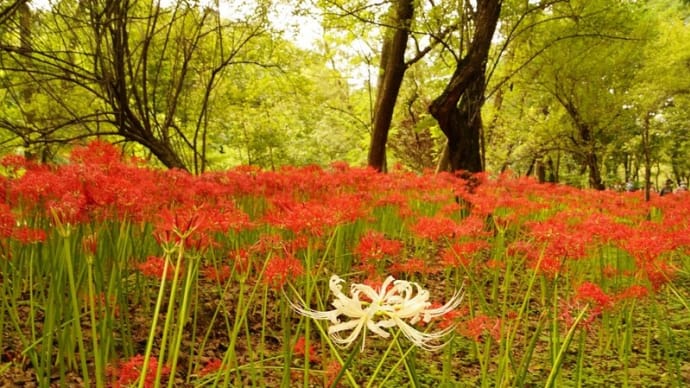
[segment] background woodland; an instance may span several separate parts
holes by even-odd
[[[96,137],[121,145],[126,153],[137,155],[159,165],[199,173],[242,164],[274,169],[284,165],[328,164],[338,160],[383,170],[396,163],[415,171],[430,169],[502,172],[506,170],[581,187],[610,188],[630,181],[641,187],[656,188],[667,179],[686,183],[690,174],[688,125],[690,118],[690,7],[681,0],[388,0],[238,1],[74,0],[3,0],[0,4],[0,153],[22,153],[38,160],[59,162],[71,147]]]

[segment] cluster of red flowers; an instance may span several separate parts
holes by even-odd
[[[500,318],[493,318],[483,314],[480,314],[462,324],[459,329],[460,333],[464,336],[471,339],[476,342],[482,342],[483,336],[488,335],[496,341],[500,341],[501,335],[501,330],[502,322]]]
[[[168,263],[167,270],[165,267],[165,263],[166,259],[162,257],[153,256],[149,256],[145,262],[139,264],[138,267],[140,271],[143,275],[155,278],[162,279],[165,273],[166,280],[172,280],[174,277],[175,267],[173,263]]]
[[[298,338],[294,345],[293,349],[293,353],[298,356],[308,356],[310,362],[314,363],[319,361],[318,353],[317,352],[315,346],[312,341],[307,349],[306,344],[306,340],[304,336]]]
[[[115,388],[132,386],[140,378],[144,362],[144,356],[140,355],[136,355],[116,366],[109,366],[105,372],[111,380],[111,387]],[[146,374],[143,378],[145,387],[149,388],[154,386],[157,370],[160,362],[154,357],[150,357],[147,369]],[[161,375],[167,377],[170,373],[170,369],[167,365],[163,365]]]
[[[292,256],[288,255],[287,256],[275,257],[270,258],[266,265],[264,273],[264,282],[271,287],[278,289],[282,288],[289,280],[293,280],[300,276],[304,273],[304,268],[301,261]]]
[[[218,372],[221,369],[222,365],[222,360],[221,360],[217,358],[213,358],[206,362],[203,367],[199,370],[198,375],[200,376],[204,376],[209,375],[209,374]]]
[[[137,238],[147,239],[133,267],[143,275],[159,279],[163,276],[164,249],[172,245],[183,246],[200,260],[201,275],[214,282],[229,282],[236,274],[278,288],[312,271],[304,257],[342,258],[365,278],[384,278],[384,274],[406,275],[456,271],[465,276],[483,276],[488,268],[499,272],[509,260],[550,280],[595,256],[604,276],[621,278],[628,287],[604,292],[597,283],[582,283],[562,311],[564,321],[573,320],[573,312],[587,305],[593,318],[622,301],[641,298],[662,288],[677,275],[677,264],[690,253],[690,202],[685,194],[643,202],[640,195],[582,190],[503,174],[496,179],[445,174],[421,175],[400,171],[385,174],[335,163],[332,167],[285,167],[270,172],[247,166],[195,176],[180,170],[165,171],[145,167],[137,160],[126,160],[116,148],[100,141],[74,149],[69,163],[57,166],[37,164],[12,155],[0,161],[8,173],[0,179],[4,191],[0,205],[0,248],[2,257],[11,257],[11,246],[41,243],[50,237],[47,226],[85,226],[82,253],[97,255],[104,250],[97,233],[91,234],[95,222],[128,222],[137,226]],[[464,335],[475,340],[500,334],[501,320],[478,314],[460,326]],[[171,279],[175,270],[173,262],[168,262],[167,278]],[[600,259],[604,253],[617,256],[618,261]],[[183,260],[180,272],[192,267]]]

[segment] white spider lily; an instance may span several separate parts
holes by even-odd
[[[428,333],[419,331],[412,326],[420,321],[427,323],[432,319],[443,315],[454,309],[461,303],[462,295],[457,291],[446,304],[437,308],[430,308],[429,292],[421,287],[418,283],[394,279],[391,275],[385,280],[378,291],[366,284],[351,284],[349,297],[342,292],[342,279],[335,274],[330,278],[329,287],[335,298],[332,304],[335,309],[327,311],[312,310],[290,302],[293,309],[304,316],[319,320],[329,320],[332,324],[328,329],[328,333],[335,343],[349,347],[362,334],[362,351],[365,346],[367,329],[384,338],[389,338],[391,334],[385,330],[397,326],[405,336],[415,345],[428,350],[439,349],[446,344],[434,344],[455,328],[452,326],[440,331]],[[351,319],[343,322],[339,321],[341,315]],[[343,338],[342,333],[350,331],[349,335]],[[361,295],[365,296],[368,300],[360,300]]]

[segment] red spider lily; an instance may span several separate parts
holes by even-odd
[[[369,213],[369,208],[364,205],[368,202],[370,195],[364,191],[359,193],[351,194],[342,194],[330,197],[326,202],[331,210],[335,215],[337,224],[344,224],[351,223],[366,217]]]
[[[304,202],[286,201],[282,198],[272,203],[275,211],[268,213],[264,218],[265,222],[273,226],[291,231],[295,235],[305,233],[311,236],[321,236],[326,229],[345,223],[352,222],[365,215],[362,205],[362,195],[348,195],[344,196],[334,196],[324,200],[322,199]]]
[[[168,209],[163,209],[160,214],[160,219],[154,231],[154,235],[160,243],[175,243],[183,240],[187,246],[187,241],[192,239],[192,235],[196,233],[200,234],[204,232],[206,219],[205,214],[201,214],[194,208],[181,208],[176,210]]]
[[[459,330],[462,335],[476,342],[482,342],[482,337],[487,334],[491,336],[496,341],[500,341],[502,323],[500,318],[492,318],[484,314],[480,314],[460,325]]]
[[[239,210],[231,207],[219,208],[212,208],[208,206],[202,206],[192,205],[188,206],[162,210],[154,232],[157,239],[162,243],[174,243],[182,241],[186,247],[201,250],[217,244],[210,234],[218,232],[226,232],[232,229],[238,230],[248,226],[248,216]]]
[[[293,280],[304,273],[302,262],[292,256],[288,255],[289,256],[273,257],[271,258],[266,265],[263,277],[265,283],[275,289],[281,289],[288,280]]]
[[[10,185],[8,185],[8,195],[11,204],[16,205],[21,204],[26,210],[30,210],[43,203],[48,196],[53,193],[52,189],[57,180],[57,176],[46,166],[37,166],[26,171],[20,178],[12,180]]]
[[[122,154],[117,148],[110,143],[99,140],[94,140],[83,146],[78,146],[73,148],[70,154],[70,161],[75,164],[110,166],[122,164]]]
[[[423,239],[427,239],[433,241],[437,241],[443,238],[451,238],[455,236],[458,226],[456,222],[448,218],[439,216],[437,217],[420,217],[415,224],[410,227],[410,231],[416,236]]]
[[[461,319],[469,314],[469,307],[465,306],[461,306],[460,308],[450,311],[444,315],[440,317],[436,320],[439,329],[445,329],[459,323]],[[442,304],[437,302],[432,304],[431,308],[438,308],[442,306]]]
[[[583,282],[576,290],[575,301],[582,301],[591,304],[594,308],[598,308],[604,310],[609,309],[614,306],[614,298],[608,295],[596,284],[589,282]]]
[[[604,277],[607,278],[612,278],[617,276],[621,274],[621,273],[617,267],[610,265],[605,265],[602,269],[601,271]]]
[[[393,275],[399,276],[406,274],[426,274],[438,272],[440,269],[429,265],[425,260],[418,258],[411,258],[400,262],[396,262],[391,265],[388,272]]]
[[[537,260],[541,254],[541,249],[535,244],[529,241],[518,240],[509,244],[507,248],[507,255],[512,256],[526,257],[531,260]]]
[[[347,162],[343,161],[334,161],[330,163],[330,167],[338,173],[346,173],[350,168],[349,164]]]
[[[564,263],[563,259],[558,258],[551,256],[545,256],[537,260],[531,260],[529,263],[530,267],[539,273],[546,276],[550,278],[554,278],[557,274],[561,272]]]
[[[559,303],[560,307],[559,320],[563,323],[566,328],[570,328],[575,322],[576,317],[581,313],[583,309],[587,308],[586,314],[579,324],[586,330],[589,330],[597,319],[604,312],[612,309],[615,305],[616,298],[607,294],[596,284],[589,282],[584,282],[576,289],[576,293],[574,297],[567,301],[562,301]]]
[[[228,281],[232,274],[232,268],[228,265],[223,265],[218,268],[212,265],[206,267],[201,270],[202,275],[206,278],[215,282],[222,284]]]
[[[597,306],[592,307],[581,300],[576,300],[565,301],[561,300],[559,303],[559,310],[558,319],[564,326],[566,330],[572,327],[575,323],[576,319],[583,310],[583,309],[588,308],[582,320],[580,320],[579,325],[586,330],[591,330],[598,317],[600,317],[603,311],[601,307]]]
[[[646,277],[655,292],[659,291],[662,286],[669,282],[674,278],[678,268],[671,264],[656,259],[655,261],[646,263],[641,263],[641,268],[638,270],[637,277],[645,278]]]
[[[308,355],[309,361],[313,363],[318,362],[319,358],[317,353],[313,342],[311,342],[307,352],[306,345],[306,340],[304,336],[300,336],[295,343],[293,348],[293,352],[295,355],[302,356]]]
[[[374,231],[369,231],[360,238],[358,245],[354,249],[355,255],[356,253],[363,262],[376,262],[383,259],[385,257],[395,257],[399,255],[403,248],[403,245],[401,241],[386,238],[382,233]]]
[[[25,157],[21,155],[13,154],[9,154],[2,157],[0,161],[0,165],[11,170],[15,171],[27,167],[27,163],[29,163]]]
[[[282,251],[284,248],[284,240],[280,235],[276,234],[261,234],[258,239],[258,241],[249,249],[253,252],[265,254],[266,253],[277,251]]]
[[[606,244],[624,239],[629,236],[632,232],[631,228],[627,225],[615,221],[610,215],[598,213],[583,215],[584,219],[575,226],[581,232],[590,235],[601,243]]]
[[[267,223],[276,227],[288,230],[295,234],[299,234],[303,232],[313,236],[321,236],[325,228],[335,224],[336,217],[331,213],[326,205],[319,203],[313,202],[311,203],[296,203],[284,208],[279,211],[269,213],[264,219]]]
[[[151,277],[159,279],[163,278],[165,262],[166,260],[165,258],[153,256],[149,256],[145,262],[139,264],[137,267],[142,274],[148,277]],[[174,277],[175,267],[173,263],[168,263],[168,266],[166,274],[166,279],[171,281]],[[182,272],[183,268],[179,270]]]
[[[477,240],[473,241],[469,241],[459,242],[452,245],[444,250],[441,256],[441,261],[444,266],[451,268],[468,268],[475,256],[483,253],[487,253],[490,246],[488,242],[481,240]]]
[[[375,207],[382,207],[391,206],[397,208],[398,215],[403,218],[412,214],[412,211],[409,205],[410,198],[406,195],[400,192],[393,192],[391,193],[386,193],[386,195],[376,200],[374,204]]]
[[[222,366],[222,360],[221,360],[217,358],[213,358],[211,359],[205,363],[204,367],[200,370],[199,369],[198,375],[202,377],[210,374],[213,373],[219,372]]]
[[[325,374],[327,383],[326,386],[332,386],[335,382],[336,377],[339,375],[342,368],[342,365],[336,360],[332,360],[326,367]]]
[[[615,300],[626,300],[630,299],[635,300],[640,300],[645,298],[649,294],[649,290],[647,287],[637,284],[633,284],[617,293],[615,296]]]
[[[16,225],[16,221],[9,206],[3,203],[0,203],[0,237],[5,238],[11,237],[14,229]]]
[[[61,198],[47,201],[48,214],[53,217],[54,221],[62,225],[70,225],[82,223],[88,220],[87,205],[87,198],[79,191],[67,191]]]
[[[468,217],[464,218],[456,225],[455,234],[458,237],[468,237],[473,238],[488,237],[492,234],[486,227],[486,222],[485,218],[472,215]]]
[[[687,232],[679,234],[673,231],[663,230],[657,223],[646,223],[641,225],[636,231],[620,242],[621,247],[637,260],[638,266],[642,266],[646,263],[654,262],[663,255],[671,252],[687,244],[686,236]]]
[[[129,387],[137,381],[141,375],[141,371],[144,361],[144,357],[141,355],[137,355],[116,366],[108,366],[105,373],[113,380],[112,385],[113,388],[125,387]],[[146,375],[144,378],[144,387],[153,387],[155,383],[156,373],[158,366],[158,360],[154,357],[150,357]],[[170,369],[166,364],[162,368],[162,376],[166,377],[170,374]]]
[[[98,245],[98,236],[95,234],[91,234],[87,236],[85,236],[82,240],[82,248],[84,252],[90,255],[95,255],[97,250]]]
[[[247,275],[250,269],[250,264],[249,251],[244,249],[241,249],[230,252],[228,259],[232,261],[232,269],[235,273],[243,275]]]
[[[569,258],[577,259],[586,257],[586,247],[591,244],[593,236],[588,232],[581,229],[574,229],[563,219],[554,217],[548,220],[540,222],[530,222],[526,223],[530,230],[530,235],[534,237],[536,241],[542,244],[544,248],[544,255],[552,257]]]
[[[446,204],[439,210],[439,214],[443,216],[450,217],[460,214],[463,208],[463,206],[455,202],[451,202],[453,203]]]
[[[505,261],[500,260],[496,259],[490,259],[485,262],[485,264],[486,268],[491,269],[505,269],[506,265]]]
[[[15,228],[12,232],[12,236],[14,239],[22,244],[30,244],[42,242],[46,242],[47,236],[46,231],[42,229],[37,229],[31,228],[24,226],[20,226]]]

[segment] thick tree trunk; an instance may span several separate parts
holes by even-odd
[[[592,137],[590,127],[581,120],[578,120],[579,124],[577,126],[580,133],[579,134],[582,141],[585,154],[584,157],[584,165],[587,167],[589,175],[589,183],[590,187],[599,190],[604,190],[605,187],[602,180],[599,165],[598,159],[594,145],[594,140]]]
[[[452,113],[442,120],[437,119],[442,130],[448,139],[448,157],[451,171],[465,170],[471,172],[483,171],[481,156],[480,138],[482,129],[481,109],[484,101],[484,74],[482,69],[465,90],[458,107],[451,107]]]
[[[175,168],[183,170],[188,171],[188,170],[185,164],[180,158],[178,154],[172,149],[169,143],[162,142],[158,141],[153,141],[152,143],[146,144],[146,142],[142,142],[165,166],[169,168]]]
[[[392,23],[398,27],[395,31],[384,38],[377,89],[377,96],[374,110],[373,129],[368,157],[368,165],[379,171],[385,170],[386,162],[386,144],[396,102],[406,69],[405,54],[409,33],[409,29],[414,11],[413,0],[397,0],[395,4]]]
[[[598,163],[598,159],[596,153],[592,151],[587,153],[586,158],[586,163],[588,168],[589,174],[589,183],[590,187],[599,190],[604,190],[605,187],[602,181],[600,170]]]
[[[471,172],[477,172],[482,171],[480,139],[482,127],[481,114],[480,112],[484,102],[485,73],[486,63],[493,36],[500,13],[502,0],[478,0],[473,20],[475,28],[472,41],[465,56],[457,62],[455,71],[445,89],[430,105],[429,111],[439,124],[441,129],[448,139],[448,146],[450,166],[453,171],[464,170]]]

